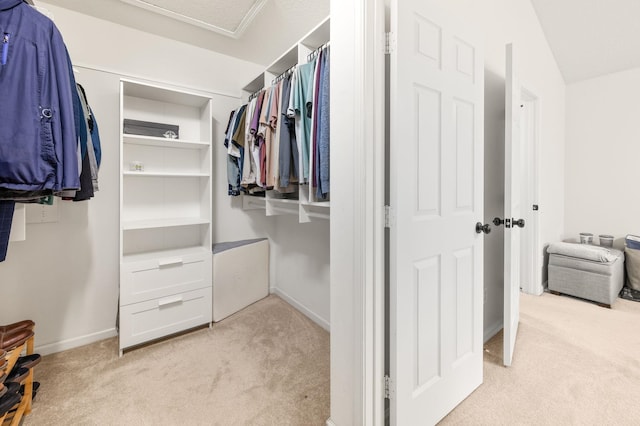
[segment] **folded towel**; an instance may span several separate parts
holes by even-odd
[[[547,249],[547,252],[551,254],[556,254],[593,261],[604,263],[612,262],[619,258],[622,254],[621,250],[585,244],[581,244],[561,242],[551,243]]]

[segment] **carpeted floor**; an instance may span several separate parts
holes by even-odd
[[[25,418],[25,425],[300,425],[324,425],[329,416],[329,334],[276,296],[271,296],[212,326],[131,351],[119,358],[116,338],[45,357],[35,371],[35,379],[42,383],[33,407],[32,414]]]
[[[24,424],[31,425],[322,425],[329,416],[329,335],[279,298],[271,296],[209,329],[203,329],[132,351],[118,359],[116,338],[46,357],[36,369],[36,379],[43,383],[32,412]],[[610,310],[570,297],[545,294],[540,297],[521,295],[521,318],[513,367],[502,367],[502,335],[498,334],[485,345],[484,384],[443,420],[442,425],[629,425],[640,424],[637,410],[640,388],[640,303],[619,299]]]
[[[640,303],[619,299],[611,310],[577,299],[545,293],[541,297],[521,295],[521,313],[513,364],[509,369],[502,366],[502,333],[498,334],[485,345],[484,372],[484,384],[479,388],[442,421],[441,425],[640,425],[638,410],[640,391]]]

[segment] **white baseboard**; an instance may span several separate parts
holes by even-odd
[[[484,342],[485,343],[498,333],[503,327],[503,321],[499,321],[494,324],[484,329]]]
[[[34,351],[42,355],[46,355],[63,351],[75,348],[99,341],[117,336],[117,332],[115,328],[110,329],[78,337],[35,347]]]
[[[284,300],[306,316],[321,327],[330,333],[330,323],[319,316],[310,310],[301,303],[281,290],[276,287],[270,287],[270,293],[278,296]]]

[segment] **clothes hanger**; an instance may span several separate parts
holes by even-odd
[[[35,6],[34,2],[32,1],[34,0],[22,0],[26,3],[32,6]]]

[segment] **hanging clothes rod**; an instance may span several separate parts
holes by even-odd
[[[330,42],[328,42],[320,46],[310,53],[308,54],[307,58],[307,62],[309,62],[313,59],[324,49],[330,46]]]
[[[281,74],[276,77],[272,80],[272,85],[275,84],[288,76],[294,72],[297,66],[298,65],[295,65],[285,71]]]
[[[249,95],[248,100],[249,101],[250,101],[257,97],[264,89],[262,88],[257,91]]]

